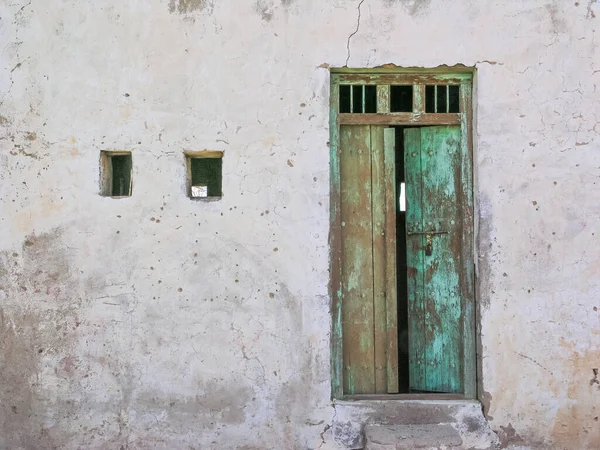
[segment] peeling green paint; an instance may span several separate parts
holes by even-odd
[[[407,228],[408,266],[411,267],[409,281],[410,387],[416,391],[458,393],[463,392],[462,361],[462,306],[460,285],[462,228],[461,210],[462,206],[462,190],[460,173],[461,131],[457,126],[425,127],[405,130],[405,168],[407,187]],[[432,254],[425,251],[428,239]]]

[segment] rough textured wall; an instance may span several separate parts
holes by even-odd
[[[374,67],[381,64],[430,67],[460,63],[476,67],[476,198],[479,204],[479,298],[481,306],[482,396],[489,419],[505,445],[575,449],[600,447],[600,385],[592,370],[600,367],[600,260],[596,249],[600,231],[599,154],[600,59],[597,38],[600,5],[594,1],[357,0],[244,0],[22,1],[0,0],[0,232],[0,448],[240,448],[332,448],[327,430],[334,413],[330,403],[328,260],[329,66]],[[183,150],[224,150],[223,200],[209,204],[186,198]],[[99,151],[112,149],[133,151],[134,176],[133,197],[119,200],[99,197]]]

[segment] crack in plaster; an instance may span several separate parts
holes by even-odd
[[[587,18],[596,18],[595,12],[593,11],[592,6],[593,5],[598,2],[596,1],[598,0],[589,0],[587,7],[586,19]]]
[[[334,431],[333,430],[333,427],[336,422],[337,416],[337,410],[335,404],[333,404],[333,416],[330,424],[326,424],[323,430],[320,434],[321,442],[319,445],[318,449],[320,449],[327,443],[325,438],[325,434],[330,430]]]
[[[20,43],[18,36],[19,27],[17,23],[18,18],[23,12],[25,8],[31,5],[32,1],[33,0],[29,0],[29,2],[20,7],[20,8],[14,15],[14,20],[15,18],[14,24],[17,25],[15,33],[15,39],[16,43]],[[22,66],[22,62],[19,61],[20,59],[18,48],[17,46],[16,54],[18,63],[10,71],[10,85],[6,93],[6,98],[10,94],[13,86],[14,85],[13,74],[14,71]],[[3,100],[0,104],[1,105],[5,104]]]
[[[350,42],[352,37],[359,31],[361,18],[361,7],[365,0],[360,0],[360,1],[357,7],[358,12],[357,19],[357,23],[355,31],[351,33],[348,37],[347,42],[347,56],[345,64],[345,66],[348,66],[348,64],[350,57]]]
[[[551,374],[549,375],[554,375],[552,371],[546,367],[544,366],[534,359],[522,353],[516,352],[517,355],[527,360],[528,360],[536,365],[549,373]]]

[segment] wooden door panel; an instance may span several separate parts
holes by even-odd
[[[462,208],[461,163],[461,132],[459,127],[445,126],[405,130],[405,168],[407,180],[407,227],[409,280],[410,365],[411,389],[420,391],[458,393],[463,391],[462,380],[462,350],[463,346],[461,293],[459,275],[464,269],[461,257],[462,231],[461,212]]]
[[[384,147],[384,128],[372,126],[371,131],[371,165],[372,187],[372,216],[373,222],[372,235],[373,257],[374,292],[373,302],[374,306],[375,384],[375,393],[387,393],[387,378],[386,335],[387,331],[386,310],[386,276],[385,269],[386,263],[385,252],[386,248],[385,223],[384,219],[386,207]]]
[[[426,361],[426,331],[425,312],[423,300],[424,284],[424,265],[425,237],[420,233],[423,229],[422,198],[423,194],[421,162],[421,133],[420,128],[413,128],[404,130],[404,142],[406,205],[407,277],[409,352],[409,377],[411,389],[424,390],[427,385]]]
[[[395,208],[394,137],[393,130],[380,126],[341,126],[340,149],[342,268],[341,284],[342,288],[343,371],[344,393],[349,395],[360,394],[382,394],[398,391],[397,319],[395,250],[396,246],[395,225]]]
[[[426,231],[433,230],[446,233],[435,235],[432,239],[432,256],[424,255],[424,298],[426,329],[428,341],[427,352],[427,376],[428,390],[453,393],[462,392],[461,364],[462,360],[461,303],[458,275],[461,269],[460,244],[462,229],[460,212],[462,208],[458,193],[462,191],[460,173],[460,140],[461,136],[459,127],[430,127],[421,129],[421,157],[423,184],[423,224]],[[458,252],[452,252],[458,243]]]
[[[373,273],[371,175],[371,133],[370,126],[365,126],[342,126],[340,132],[340,164],[342,267],[342,308],[344,393],[349,394],[375,393],[373,313]]]

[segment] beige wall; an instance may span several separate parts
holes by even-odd
[[[0,1],[0,28],[0,448],[54,448],[335,448],[328,431],[334,414],[330,401],[328,261],[329,203],[329,67],[375,67],[382,64],[425,67],[460,64],[476,67],[476,196],[479,213],[479,299],[481,307],[482,397],[490,424],[507,446],[580,449],[600,447],[600,388],[591,369],[600,368],[600,139],[600,55],[597,35],[600,4],[592,1],[363,0],[358,14],[358,1],[338,0],[190,0]],[[187,199],[183,150],[224,150],[223,200],[210,204]],[[99,196],[99,151],[132,150],[134,167],[133,198],[116,200]]]

